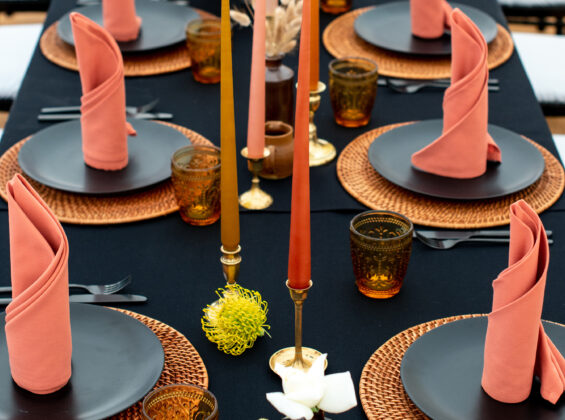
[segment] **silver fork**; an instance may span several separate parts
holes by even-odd
[[[435,87],[445,89],[450,86],[449,80],[445,81],[440,79],[436,80],[418,80],[396,79],[386,78],[382,83],[379,78],[379,85],[384,85],[399,93],[407,93],[409,94],[417,92],[422,89],[428,87]],[[489,79],[488,88],[489,91],[499,91],[498,80],[494,79]]]
[[[452,248],[459,243],[464,242],[472,242],[495,243],[510,243],[510,237],[504,238],[494,238],[472,237],[465,237],[457,239],[442,239],[432,238],[424,236],[416,231],[416,236],[421,242],[430,247],[434,249],[444,250]],[[548,244],[553,244],[553,240],[548,238]]]
[[[88,291],[92,294],[102,294],[104,295],[113,294],[121,290],[131,283],[132,279],[132,275],[129,275],[115,283],[102,285],[87,285],[70,283],[68,288],[79,288],[84,289]],[[0,292],[11,292],[13,287],[7,286],[5,287],[0,287]]]
[[[155,108],[159,101],[159,97],[150,102],[139,106],[126,106],[126,114],[132,116],[139,114],[146,113],[151,110]],[[59,107],[45,107],[40,109],[40,114],[64,113],[73,112],[80,112],[80,106],[63,106]]]

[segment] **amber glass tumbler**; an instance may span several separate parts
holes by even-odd
[[[346,12],[350,10],[352,6],[352,0],[321,0],[320,4],[322,11],[332,14],[338,14]]]
[[[207,84],[218,83],[220,80],[220,34],[220,20],[212,19],[197,19],[188,24],[186,30],[187,47],[188,47],[191,59],[191,64],[193,76],[196,81]]]
[[[193,225],[208,225],[217,221],[220,216],[220,149],[213,146],[186,146],[176,151],[173,155],[171,164],[173,185],[176,199],[180,209],[180,214],[184,221]]]
[[[400,290],[407,270],[412,248],[413,225],[409,219],[402,215],[391,211],[370,210],[354,217],[350,224],[350,239],[352,263],[357,286],[360,292],[371,298],[389,298],[397,294]]]
[[[340,125],[347,127],[360,127],[368,124],[375,101],[377,89],[378,70],[377,65],[374,61],[368,59],[356,57],[346,57],[341,59],[335,59],[329,63],[329,88],[330,98],[336,122]]]
[[[218,404],[214,395],[209,391],[196,385],[182,384],[172,384],[156,389],[146,396],[143,402],[143,413],[146,419],[151,420],[218,420]]]

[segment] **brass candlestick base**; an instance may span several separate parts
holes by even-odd
[[[309,102],[309,116],[310,120],[309,125],[309,166],[319,166],[327,163],[333,160],[336,156],[336,150],[332,143],[317,137],[317,129],[314,123],[314,115],[319,107],[321,99],[321,95],[326,89],[326,85],[322,82],[318,82],[318,86],[316,90],[310,91]]]
[[[259,187],[260,180],[258,175],[262,169],[264,159],[270,155],[269,149],[264,148],[264,153],[262,158],[250,158],[248,155],[248,149],[247,147],[241,150],[241,155],[249,161],[250,170],[253,175],[251,188],[239,196],[239,204],[243,207],[248,209],[259,210],[269,207],[273,202],[273,198]]]
[[[312,287],[313,282],[311,280],[308,287],[304,289],[294,289],[289,287],[288,279],[286,283],[295,307],[295,346],[282,349],[273,354],[269,360],[269,367],[274,371],[275,365],[279,363],[285,366],[289,366],[304,371],[308,371],[315,359],[321,355],[321,352],[311,348],[302,347],[302,312],[304,301],[306,300],[309,289]],[[325,362],[325,369],[327,366],[327,359]]]

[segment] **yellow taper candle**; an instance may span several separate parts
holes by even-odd
[[[221,128],[221,238],[222,244],[226,251],[235,251],[240,241],[239,222],[239,212],[236,159],[236,145],[234,111],[231,35],[230,8],[229,0],[222,0],[221,19],[221,110],[220,114]]]

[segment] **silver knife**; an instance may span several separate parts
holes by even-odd
[[[81,114],[73,113],[65,113],[61,114],[38,114],[38,121],[58,121],[78,119],[81,117]],[[136,113],[138,114],[128,116],[128,118],[137,119],[145,119],[143,120],[151,119],[168,120],[173,118],[173,114],[169,113]]]
[[[418,229],[418,233],[419,233],[423,236],[435,239],[458,239],[465,236],[480,237],[489,237],[510,238],[510,230],[478,230],[474,231],[464,230],[422,230]],[[549,238],[553,235],[551,230],[546,230],[546,234]],[[415,232],[413,236],[415,237]]]
[[[77,303],[90,303],[94,304],[115,303],[138,303],[147,301],[147,297],[141,295],[125,294],[111,294],[107,295],[97,294],[74,294],[70,296],[70,302]],[[8,305],[12,300],[11,298],[0,298],[0,305]]]

